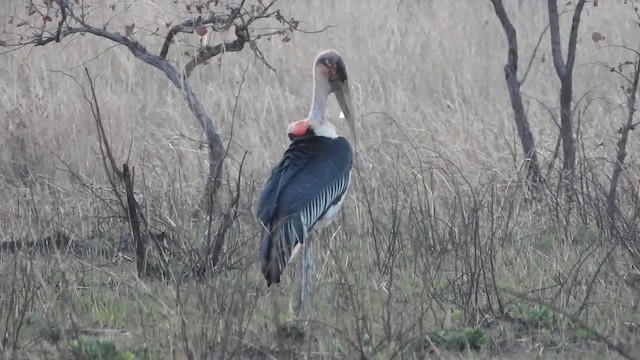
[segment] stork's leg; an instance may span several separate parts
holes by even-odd
[[[297,306],[297,314],[298,316],[302,315],[305,310],[305,306],[308,307],[312,306],[314,291],[314,284],[313,280],[314,272],[314,265],[313,254],[310,241],[308,241],[303,245],[302,256],[300,263],[301,269],[300,273],[301,273],[299,294]]]

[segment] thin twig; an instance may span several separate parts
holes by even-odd
[[[529,73],[536,56],[536,54],[540,46],[546,32],[549,28],[549,24],[547,24],[544,28],[539,37],[535,46],[524,74],[521,79],[520,82],[520,86],[523,86]]]

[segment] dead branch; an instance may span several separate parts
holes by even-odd
[[[134,180],[135,172],[133,169],[130,173],[127,162],[122,167],[122,180],[125,186],[125,190],[127,202],[128,217],[135,243],[136,264],[138,276],[143,277],[146,273],[146,246],[144,238],[141,236],[140,225],[140,221],[137,212],[138,205],[134,195]]]
[[[123,174],[120,171],[117,166],[111,150],[103,124],[98,100],[96,96],[95,88],[93,79],[91,77],[87,68],[85,68],[85,73],[88,79],[90,90],[90,94],[91,98],[85,97],[91,108],[92,114],[95,121],[98,132],[98,137],[103,165],[107,178],[109,181],[116,198],[123,209],[125,208],[125,203],[120,193],[117,189],[116,183],[112,176],[112,172],[115,173],[118,179],[122,179]],[[107,159],[112,168],[110,172],[107,164]]]
[[[514,112],[514,119],[527,163],[527,177],[533,185],[542,183],[544,180],[541,174],[534,140],[524,108],[520,87],[521,83],[518,79],[517,71],[518,67],[518,49],[516,29],[512,24],[503,6],[502,0],[491,0],[493,4],[496,15],[500,21],[507,37],[508,47],[508,54],[507,63],[504,67],[504,72],[511,101],[511,105]]]
[[[118,170],[104,129],[97,99],[94,82],[87,68],[85,68],[85,73],[90,86],[91,98],[90,103],[94,119],[97,124],[101,147],[107,150],[105,155],[104,151],[102,155],[105,171],[107,174],[113,190],[121,205],[122,209],[127,211],[127,218],[130,225],[135,244],[136,263],[138,276],[143,277],[146,273],[146,266],[147,262],[146,255],[146,244],[145,237],[141,236],[140,221],[137,211],[138,205],[134,195],[134,171],[130,171],[127,163],[123,164],[122,171]],[[126,205],[122,200],[117,186],[109,174],[110,172],[105,159],[108,159],[111,166],[111,170],[115,173],[120,181],[124,184],[126,197]]]

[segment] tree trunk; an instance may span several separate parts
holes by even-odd
[[[575,166],[576,160],[576,150],[574,138],[572,112],[571,106],[572,98],[572,74],[569,73],[564,75],[561,81],[560,100],[561,114],[560,118],[561,128],[561,134],[563,145],[563,170],[566,175],[571,175]]]
[[[206,182],[204,198],[207,210],[207,213],[211,211],[217,195],[217,192],[221,184],[220,176],[222,173],[223,163],[225,158],[226,150],[221,137],[220,130],[212,118],[207,115],[202,104],[197,97],[185,79],[179,86],[184,92],[189,108],[203,128],[207,140],[209,153],[209,171]],[[171,75],[168,79],[172,80]]]
[[[561,121],[561,136],[563,144],[563,172],[567,178],[569,186],[572,182],[573,178],[573,172],[576,161],[576,150],[573,129],[573,117],[571,104],[572,100],[572,77],[576,54],[577,38],[581,15],[586,0],[579,0],[576,5],[572,19],[572,25],[570,31],[566,62],[562,55],[559,17],[557,5],[557,0],[548,0],[548,8],[552,55],[554,66],[558,77],[561,83],[560,95]]]
[[[504,68],[506,82],[507,82],[511,104],[514,114],[514,119],[519,137],[524,151],[525,159],[527,163],[527,178],[534,184],[540,184],[543,180],[541,174],[534,140],[527,117],[525,112],[520,89],[520,83],[517,77],[517,65],[509,63]]]
[[[518,63],[518,55],[517,34],[515,28],[510,21],[503,5],[502,0],[491,0],[494,6],[495,13],[500,21],[507,37],[508,47],[508,54],[507,63],[504,67],[504,71],[512,108],[514,113],[514,119],[518,133],[524,152],[527,170],[527,177],[532,184],[536,185],[543,182],[543,178],[541,174],[535,146],[535,141],[525,112],[520,89],[521,84],[517,77]]]

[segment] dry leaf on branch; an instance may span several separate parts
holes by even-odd
[[[592,34],[592,40],[596,43],[600,41],[603,41],[607,38],[600,33],[601,32],[595,31]]]
[[[125,26],[125,35],[127,36],[131,36],[133,33],[135,27],[135,23],[133,23],[130,25]]]
[[[200,36],[205,36],[203,35],[207,34],[207,30],[206,26],[199,26],[195,28],[195,32]]]

